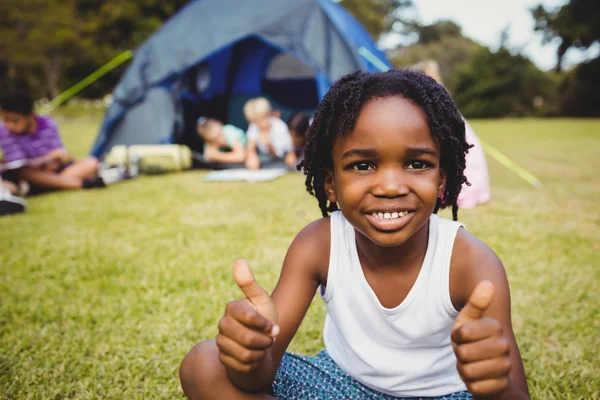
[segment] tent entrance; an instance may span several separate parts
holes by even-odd
[[[313,113],[319,101],[315,71],[310,67],[291,55],[279,51],[257,37],[249,37],[219,51],[185,73],[178,84],[180,88],[178,98],[183,116],[181,129],[175,136],[177,142],[187,145],[195,151],[202,151],[202,143],[195,131],[196,120],[201,116],[212,117],[246,130],[248,125],[243,114],[243,106],[249,99],[260,96],[268,98],[274,109],[280,111],[282,120],[286,121],[296,112],[301,111]]]

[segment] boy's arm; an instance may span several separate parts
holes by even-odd
[[[258,391],[267,387],[274,378],[282,358],[289,344],[301,323],[310,305],[318,286],[323,279],[323,274],[327,267],[329,259],[329,219],[322,219],[311,224],[302,230],[294,240],[289,249],[285,259],[279,281],[271,296],[277,310],[279,331],[275,341],[258,367],[247,373],[243,373],[227,368],[228,374],[233,383],[240,389],[248,391]]]
[[[65,148],[60,135],[58,126],[54,120],[47,118],[46,121],[46,127],[40,133],[41,136],[39,140],[44,144],[44,147],[52,149],[39,159],[45,159],[45,162],[56,160],[63,162],[71,161],[72,157],[68,151]]]
[[[72,158],[71,154],[65,149],[61,147],[62,148],[56,148],[50,151],[40,158],[44,158],[48,160],[58,160],[62,162],[66,162],[71,160]]]
[[[459,373],[476,399],[480,398],[501,400],[530,399],[522,361],[511,323],[511,302],[509,285],[503,264],[491,249],[464,229],[459,229],[452,255],[450,282],[451,299],[456,309],[461,309],[466,305],[478,284],[486,280],[493,284],[494,294],[489,306],[483,310],[482,318],[472,320],[477,323],[463,324],[460,328],[454,327],[452,334]],[[504,362],[508,363],[506,375],[494,376],[493,370],[501,370]],[[483,397],[477,394],[491,392]]]
[[[248,144],[247,144],[245,164],[247,169],[253,170],[257,170],[260,166],[260,162],[257,154],[256,145],[256,141],[254,140],[248,139]]]
[[[231,146],[232,152],[221,152],[213,148],[210,149],[207,159],[209,162],[226,163],[243,163],[245,159],[246,155],[246,151],[241,143],[236,141]]]
[[[39,168],[50,162],[54,160],[58,160],[63,163],[71,160],[72,158],[70,154],[63,148],[58,148],[53,150],[52,150],[42,156],[29,160],[28,163],[29,167]]]

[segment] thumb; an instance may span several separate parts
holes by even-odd
[[[257,283],[250,267],[244,259],[238,259],[234,265],[234,276],[237,284],[248,299],[253,305],[258,306],[262,304],[269,303],[272,301],[267,292],[261,287]]]
[[[487,310],[491,303],[494,295],[494,285],[489,281],[482,281],[474,289],[467,303],[458,315],[453,326],[453,330],[458,328],[464,324],[482,318],[484,314]]]

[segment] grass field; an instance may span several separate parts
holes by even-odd
[[[231,274],[233,260],[246,257],[264,288],[273,289],[287,247],[301,227],[320,216],[316,201],[306,194],[301,176],[290,175],[273,182],[260,184],[219,184],[202,182],[203,172],[190,172],[167,176],[145,177],[104,190],[53,194],[30,199],[27,214],[0,219],[0,399],[167,399],[183,397],[177,376],[178,365],[188,350],[198,341],[216,336],[216,324],[227,301],[239,296]],[[459,218],[498,253],[506,266],[512,288],[513,320],[533,399],[600,399],[600,201],[600,120],[499,120],[471,122],[479,135],[540,178],[545,185],[537,191],[492,160],[488,160],[493,188],[493,202],[471,211],[460,211]],[[323,347],[321,336],[324,308],[317,298],[291,346],[291,350],[312,355]],[[99,120],[81,117],[59,120],[67,146],[77,155],[84,155],[90,147]]]

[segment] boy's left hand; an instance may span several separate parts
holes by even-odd
[[[497,320],[483,316],[492,302],[494,294],[494,285],[487,280],[479,283],[473,291],[466,305],[458,315],[454,324],[451,335],[452,344],[457,360],[457,367],[460,377],[465,383],[468,389],[475,397],[497,395],[508,387],[511,362],[509,356],[509,342],[503,335],[502,327]]]

